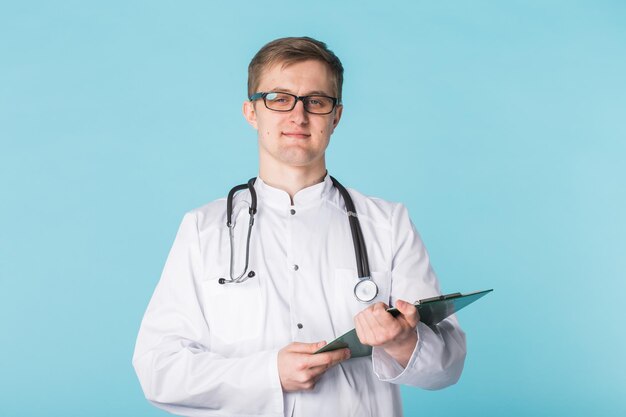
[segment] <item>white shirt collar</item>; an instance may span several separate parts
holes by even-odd
[[[313,185],[305,188],[299,191],[294,195],[293,202],[293,207],[303,207],[312,206],[320,203],[323,199],[327,198],[330,191],[333,188],[333,184],[329,174],[327,173],[322,182]],[[256,180],[254,186],[260,203],[267,204],[273,207],[282,208],[291,206],[291,199],[289,195],[286,191],[273,187],[264,182],[259,175]]]

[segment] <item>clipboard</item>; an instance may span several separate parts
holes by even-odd
[[[447,317],[455,313],[489,293],[493,291],[493,288],[488,290],[478,291],[465,294],[455,293],[433,297],[417,301],[413,304],[417,307],[420,317],[420,321],[430,326],[436,325]],[[346,348],[350,349],[352,358],[372,355],[372,347],[368,345],[363,345],[359,340],[355,329],[352,329],[334,340],[318,350],[315,354]],[[386,310],[395,317],[401,313],[395,308],[390,308]]]

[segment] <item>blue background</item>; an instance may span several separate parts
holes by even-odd
[[[495,288],[494,292],[458,316],[468,335],[468,360],[459,384],[437,393],[402,387],[406,415],[547,416],[626,415],[626,337],[623,302],[626,285],[626,188],[626,3],[618,1],[341,2],[324,0],[316,2],[109,1],[1,2],[0,13],[0,416],[165,416],[145,401],[130,363],[137,329],[184,212],[226,194],[231,186],[257,174],[256,134],[241,116],[249,60],[264,43],[277,37],[307,35],[324,40],[345,63],[344,116],[328,151],[328,169],[344,183],[367,194],[405,203],[424,239],[445,292]]]

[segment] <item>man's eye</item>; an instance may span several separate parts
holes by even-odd
[[[266,99],[272,102],[277,103],[286,103],[290,101],[290,97],[286,95],[277,93],[270,93],[266,95]]]

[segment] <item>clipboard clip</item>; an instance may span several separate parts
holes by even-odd
[[[427,302],[438,301],[446,300],[460,297],[462,294],[458,292],[455,293],[447,294],[419,300],[414,303],[415,305],[422,304]]]

